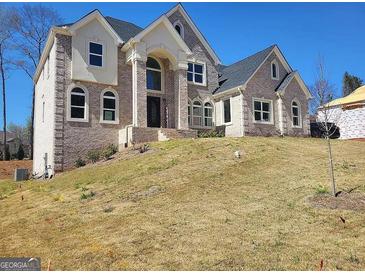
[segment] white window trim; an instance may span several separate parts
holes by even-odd
[[[204,101],[202,106],[203,110],[203,127],[208,128],[212,128],[214,124],[214,118],[213,120],[214,114],[214,104],[210,101]],[[212,106],[207,108],[211,108],[212,112],[212,116],[208,118],[210,118],[212,121],[212,125],[210,126],[205,125],[205,120],[208,116],[206,117],[205,114],[205,104],[208,103]]]
[[[159,90],[147,89],[147,74],[146,76],[146,84],[147,94],[152,93],[160,94],[164,94],[165,85],[164,84],[164,71],[163,66],[160,60],[156,57],[152,56],[147,56],[155,60],[159,63],[160,67],[160,69],[148,68],[146,64],[146,74],[147,72],[147,70],[156,71],[161,73],[161,90]]]
[[[233,124],[232,119],[233,121],[232,102],[232,97],[227,98],[223,99],[221,101],[221,109],[222,117],[221,115],[222,121],[222,125],[231,125]],[[224,101],[225,101],[228,100],[230,101],[230,113],[231,121],[229,122],[225,122],[224,111]]]
[[[194,98],[196,99],[192,100],[192,103],[191,108],[192,106],[191,113],[191,126],[194,127],[203,127],[203,115],[204,117],[203,108],[203,102],[198,98]],[[199,102],[200,104],[200,108],[201,114],[200,116],[194,115],[194,104],[195,102]],[[200,117],[200,124],[194,124],[194,117]]]
[[[107,124],[119,124],[119,98],[118,94],[114,89],[110,88],[107,88],[103,90],[100,95],[100,123]],[[111,99],[115,99],[115,121],[106,120],[105,121],[103,116],[104,106],[104,94],[107,92],[111,92],[113,93],[115,97],[114,98],[110,97]]]
[[[188,64],[189,63],[193,64],[193,81],[187,81],[188,83],[200,86],[206,86],[206,63],[201,61],[198,61],[188,60]],[[203,81],[202,83],[195,82],[195,76],[194,78],[195,70],[194,64],[202,65],[203,67],[203,74],[197,73],[196,74],[202,75]],[[187,73],[189,72],[188,70]]]
[[[88,63],[89,67],[100,69],[102,69],[104,66],[104,58],[105,54],[104,47],[104,43],[100,42],[96,42],[96,41],[89,40],[88,43],[88,54],[87,59],[88,57]],[[100,66],[98,66],[90,64],[90,55],[100,56],[102,57],[102,65]],[[90,43],[92,43],[97,44],[102,46],[102,53],[101,55],[99,54],[91,53],[90,50]]]
[[[302,128],[302,119],[301,110],[301,106],[298,100],[294,99],[293,101],[292,99],[291,106],[290,105],[291,109],[292,127],[295,128]],[[297,103],[298,113],[298,117],[299,125],[294,125],[294,119],[293,106],[293,102]]]
[[[270,66],[271,78],[273,80],[279,80],[279,68],[278,63],[276,59],[275,59],[271,62]],[[273,77],[273,72],[272,65],[275,64],[276,68],[276,77]]]
[[[252,100],[252,117],[253,123],[258,124],[269,124],[273,125],[274,123],[274,119],[273,104],[273,100],[261,98],[257,98],[253,97]],[[255,101],[269,103],[270,105],[270,111],[269,113],[270,117],[270,121],[259,121],[255,120],[255,112],[254,103]],[[262,109],[261,112],[262,114]]]
[[[85,86],[78,84],[71,84],[68,89],[67,92],[67,121],[74,122],[89,122],[89,93]],[[83,119],[79,118],[71,118],[71,93],[74,88],[80,88],[84,91],[85,95],[85,116]]]
[[[176,20],[178,21],[175,21],[173,25],[174,28],[174,30],[177,25],[180,27],[181,33],[180,35],[183,40],[184,38],[184,29],[183,24],[179,21],[181,20]]]

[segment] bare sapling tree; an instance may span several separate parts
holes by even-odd
[[[14,62],[17,67],[21,69],[33,80],[33,76],[41,57],[43,49],[47,40],[48,34],[52,26],[57,25],[61,20],[57,12],[53,9],[40,4],[24,4],[23,6],[17,9],[14,17],[11,23],[13,29],[15,33],[15,37],[14,42],[18,51],[18,58]],[[34,118],[35,88],[35,83],[33,83],[32,95],[31,124],[30,141],[29,139],[30,147],[30,158],[33,159],[33,140]]]
[[[3,160],[7,160],[7,146],[6,123],[7,119],[6,114],[6,81],[8,76],[8,72],[10,68],[9,56],[11,37],[12,37],[9,23],[9,19],[11,16],[11,11],[6,7],[0,4],[0,23],[1,21],[0,28],[0,70],[2,90],[3,116],[3,149],[2,154]]]
[[[318,65],[317,63],[316,79],[314,84],[311,89],[313,98],[311,104],[312,109],[317,109],[317,123],[327,144],[328,158],[329,173],[332,191],[332,193],[335,197],[336,193],[336,184],[334,172],[333,158],[331,142],[331,138],[336,131],[337,126],[336,125],[340,118],[341,113],[340,109],[331,108],[328,103],[333,100],[334,96],[334,86],[330,82],[326,74],[325,65],[323,58],[319,58]]]

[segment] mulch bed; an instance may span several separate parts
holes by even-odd
[[[30,160],[12,160],[10,161],[0,161],[0,179],[9,179],[14,177],[14,170],[17,168],[24,168],[28,169],[30,174],[32,173],[32,161]]]
[[[336,197],[329,194],[320,194],[309,198],[308,201],[313,207],[320,208],[335,209],[344,210],[365,211],[365,194],[359,192],[355,192],[351,193],[342,192]]]

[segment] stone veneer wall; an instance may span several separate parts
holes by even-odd
[[[212,93],[218,86],[218,72],[213,60],[208,52],[204,46],[200,41],[184,18],[179,11],[177,11],[170,15],[169,19],[172,24],[178,20],[183,25],[184,31],[184,40],[188,47],[189,47],[193,54],[192,56],[198,61],[206,62],[206,73],[207,77],[206,81],[207,85],[205,86],[201,86],[188,83],[188,95],[190,99],[194,99],[196,97],[200,97],[203,101],[206,100],[211,99]]]
[[[72,41],[70,36],[61,35],[57,34],[56,39],[56,107],[55,112],[56,116],[55,131],[55,170],[58,171],[73,167],[75,160],[79,157],[85,157],[87,152],[90,150],[102,147],[112,143],[118,146],[118,133],[120,128],[132,123],[132,69],[130,65],[125,64],[125,55],[118,50],[118,86],[112,86],[81,81],[73,81],[71,78],[71,71]],[[67,94],[68,87],[73,83],[80,84],[87,88],[89,95],[89,122],[73,122],[67,121]],[[120,124],[104,124],[100,123],[100,92],[106,88],[112,88],[119,94],[119,116]]]

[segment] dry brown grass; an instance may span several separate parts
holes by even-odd
[[[123,157],[110,163],[80,169],[62,174],[50,182],[26,182],[21,189],[16,189],[12,182],[0,182],[0,192],[3,198],[0,202],[1,229],[0,256],[38,256],[42,258],[43,269],[50,258],[53,269],[68,270],[317,270],[322,258],[325,270],[365,270],[365,212],[314,208],[307,203],[307,198],[326,190],[328,183],[325,143],[319,139],[246,137],[171,141],[152,144],[153,152],[130,157]],[[365,192],[365,143],[353,141],[334,141],[335,170],[339,189],[345,190],[358,186],[357,192]],[[245,151],[242,159],[236,159],[233,154],[238,149]],[[341,223],[340,216],[346,219],[346,224]],[[88,199],[80,199],[83,192]]]

